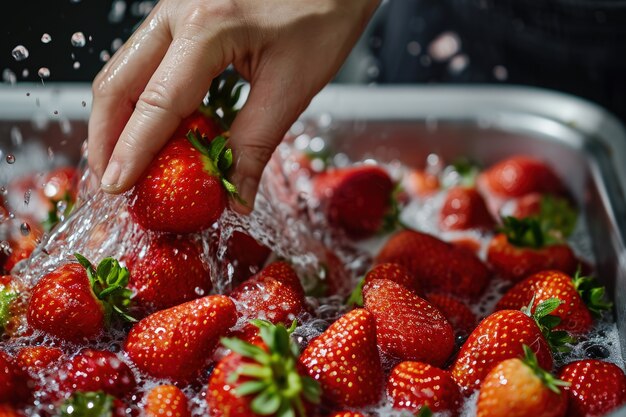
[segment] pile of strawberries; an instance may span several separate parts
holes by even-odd
[[[5,342],[0,350],[0,416],[179,416],[206,415],[215,417],[292,416],[372,417],[380,415],[462,415],[493,416],[600,416],[626,403],[626,377],[620,367],[601,359],[569,360],[567,350],[593,330],[596,319],[612,310],[600,284],[588,275],[592,269],[566,244],[576,222],[576,205],[558,177],[544,162],[528,156],[513,156],[483,171],[463,160],[438,173],[408,168],[399,182],[382,166],[364,164],[315,170],[306,155],[298,155],[301,171],[311,182],[310,206],[324,215],[321,221],[330,239],[355,248],[366,239],[385,240],[360,280],[329,246],[325,254],[324,273],[312,278],[319,284],[306,293],[297,266],[271,255],[271,250],[244,233],[232,234],[224,260],[233,266],[234,289],[226,294],[215,294],[216,276],[203,257],[208,244],[199,232],[215,226],[236,189],[226,178],[234,157],[228,147],[228,131],[239,91],[233,78],[212,86],[210,102],[184,121],[127,198],[127,210],[149,241],[121,259],[86,260],[81,254],[40,277],[31,289],[10,271],[17,262],[28,257],[38,242],[43,217],[21,212],[8,200],[2,209],[15,215],[3,228],[27,222],[29,231],[11,238],[12,251],[0,259],[5,274],[0,281],[0,324]],[[405,226],[398,215],[409,201],[423,203],[444,195],[437,214],[438,231],[472,232],[451,242]],[[62,220],[75,197],[75,174],[70,174],[53,198],[42,197],[54,220]],[[492,311],[477,316],[475,307],[496,283],[504,290]],[[327,316],[315,307],[327,300],[342,300],[339,312]],[[46,191],[49,178],[39,185],[27,185],[34,192]]]

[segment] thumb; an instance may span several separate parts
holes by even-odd
[[[230,144],[232,148],[235,162],[231,180],[237,187],[240,197],[246,204],[235,202],[233,208],[240,213],[247,214],[253,209],[256,195],[263,171],[274,151],[283,138],[286,132],[295,121],[311,100],[313,94],[307,94],[297,86],[301,83],[284,76],[286,72],[277,71],[281,78],[271,75],[267,78],[260,77],[251,86],[250,93],[245,105],[238,114],[231,128]]]

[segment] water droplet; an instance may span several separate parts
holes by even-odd
[[[123,44],[123,40],[121,38],[117,38],[113,40],[111,44],[111,50],[114,52],[118,50]]]
[[[85,35],[81,32],[75,32],[71,37],[71,42],[72,46],[77,47],[84,47],[86,43]]]
[[[86,107],[86,102],[85,101],[81,101],[81,103],[82,107]]]
[[[428,48],[429,55],[436,61],[446,61],[456,54],[457,54],[461,47],[461,41],[459,37],[456,33],[448,31],[442,33],[431,42]]]
[[[20,231],[23,236],[27,236],[30,234],[31,230],[30,225],[27,223],[25,222],[20,225]]]
[[[6,187],[2,186],[1,188],[0,186],[0,195],[6,196],[8,193],[8,191]]]
[[[26,96],[30,96],[30,92],[28,92],[27,91]]]
[[[109,22],[114,23],[119,23],[123,20],[126,10],[126,2],[122,0],[115,0],[112,4],[108,17]]]
[[[53,113],[53,114],[58,115],[58,110],[54,110]]]
[[[427,55],[422,55],[420,58],[420,62],[422,66],[427,67],[428,67],[431,65],[432,61],[431,57]]]
[[[58,202],[57,202],[56,206],[59,217],[62,217],[64,214],[67,208],[67,202],[63,200],[62,200]]]
[[[44,78],[49,78],[50,76],[50,70],[46,67],[41,67],[38,71],[38,76],[43,79]]]
[[[102,50],[100,53],[100,59],[102,62],[106,62],[111,58],[110,53],[106,50]]]
[[[17,78],[14,72],[7,68],[3,71],[2,76],[3,81],[11,84],[15,84],[16,82],[16,78]]]
[[[80,62],[77,61],[73,63],[73,68],[75,69],[79,69],[81,65]]]
[[[414,41],[412,41],[407,44],[407,51],[410,55],[414,56],[418,56],[420,54],[421,50],[421,46],[418,42]]]
[[[31,189],[28,189],[24,194],[24,203],[27,207],[29,205],[31,196]]]
[[[6,158],[6,162],[9,164],[14,164],[15,162],[15,156],[12,154],[7,154]]]
[[[195,293],[199,296],[203,296],[205,292],[202,288],[198,287],[197,286],[194,290]]]
[[[10,243],[7,241],[1,241],[0,244],[0,250],[4,252],[6,255],[10,255],[12,251],[11,248]]]
[[[380,70],[378,66],[376,65],[371,65],[366,69],[366,73],[368,77],[372,78],[376,78],[380,74]]]
[[[496,79],[500,81],[505,81],[508,77],[508,71],[504,66],[498,65],[496,66],[495,66],[493,70],[493,74]]]
[[[52,38],[50,34],[46,33],[44,33],[41,38],[41,42],[45,44],[47,44],[51,42],[52,40]]]
[[[22,73],[22,77],[25,78],[29,76],[29,70],[27,69],[23,69]],[[29,95],[29,93],[26,94]]]
[[[13,58],[17,61],[22,61],[29,57],[29,52],[27,48],[22,45],[18,45],[12,50],[12,54]]]
[[[460,54],[452,58],[448,66],[449,72],[453,74],[458,74],[465,70],[469,64],[469,60],[468,56],[464,54]]]

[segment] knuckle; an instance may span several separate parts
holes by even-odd
[[[270,159],[275,149],[272,145],[262,142],[257,143],[250,143],[241,146],[239,150],[242,160],[246,161],[246,164],[241,164],[241,170],[250,172],[243,172],[243,174],[252,175],[260,173]]]
[[[160,82],[151,82],[140,95],[136,104],[136,110],[147,116],[151,116],[157,114],[161,114],[174,111],[171,98],[165,85]]]

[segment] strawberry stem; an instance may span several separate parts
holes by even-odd
[[[571,383],[560,380],[539,366],[536,356],[529,346],[523,344],[524,357],[521,361],[532,370],[535,375],[539,378],[546,387],[557,394],[561,393],[559,387],[571,386]]]
[[[259,327],[261,338],[265,344],[267,350],[235,338],[222,338],[222,344],[226,347],[244,357],[251,359],[257,363],[243,365],[228,378],[230,383],[236,382],[241,375],[253,379],[238,386],[234,392],[239,396],[256,395],[250,404],[251,410],[259,415],[294,416],[306,417],[303,398],[312,403],[320,403],[321,390],[318,382],[307,376],[301,376],[297,369],[297,359],[299,355],[298,345],[291,339],[290,334],[295,330],[296,322],[294,321],[288,330],[281,324],[275,325],[269,322],[261,320],[252,320],[251,323]]]
[[[238,74],[232,72],[227,74],[223,73],[212,81],[209,92],[207,104],[203,104],[199,109],[202,113],[218,122],[224,131],[228,131],[238,112],[236,106],[240,98],[243,85]]]
[[[112,317],[116,316],[128,322],[135,322],[138,321],[127,313],[131,302],[132,291],[127,288],[129,280],[130,272],[126,267],[122,267],[116,259],[110,257],[103,259],[95,269],[90,261],[80,254],[76,253],[74,255],[78,261],[86,270],[93,292],[96,297],[104,306],[107,323],[110,323]]]
[[[579,267],[573,279],[573,284],[583,301],[592,315],[597,318],[601,316],[602,312],[609,310],[613,307],[612,303],[606,300],[605,293],[605,287],[600,284],[594,277],[582,276],[580,268]]]
[[[60,406],[60,417],[113,417],[114,396],[108,395],[101,391],[96,392],[76,392]]]

